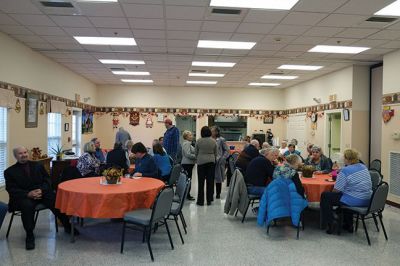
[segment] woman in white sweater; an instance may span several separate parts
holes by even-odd
[[[184,138],[182,145],[182,159],[181,164],[184,170],[188,173],[188,177],[192,179],[192,172],[194,165],[196,161],[195,148],[192,144],[193,134],[189,131],[185,130],[183,133],[183,140]],[[187,199],[192,201],[196,199],[190,195],[190,185],[189,187],[189,191],[187,197]]]

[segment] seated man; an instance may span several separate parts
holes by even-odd
[[[152,177],[157,178],[159,177],[158,170],[157,166],[152,156],[147,153],[147,150],[145,146],[140,142],[133,144],[132,151],[132,153],[134,153],[136,158],[135,165],[135,170],[133,176],[142,177],[140,176],[147,177]]]
[[[106,162],[104,153],[100,146],[101,144],[99,139],[98,138],[94,138],[90,141],[94,143],[95,149],[95,157],[101,162],[99,163],[104,163]]]
[[[254,139],[250,141],[250,143],[239,155],[235,165],[237,167],[241,170],[242,173],[245,173],[247,167],[251,160],[259,156],[260,156],[259,149],[259,144],[258,140]]]
[[[114,144],[114,149],[107,153],[107,167],[110,167],[115,166],[119,168],[124,169],[124,173],[127,173],[130,165],[129,159],[127,158],[127,154],[124,149],[123,151],[122,144],[118,142]]]
[[[55,209],[55,194],[51,187],[49,175],[42,165],[28,160],[28,150],[24,147],[19,147],[12,150],[17,161],[18,162],[6,169],[4,173],[6,184],[6,190],[8,191],[10,199],[9,202],[9,211],[17,210],[21,211],[21,217],[24,228],[26,232],[26,249],[30,250],[35,248],[35,241],[33,232],[34,226],[35,205],[42,204],[49,208],[53,212],[55,216],[59,218],[63,225],[66,233],[71,233],[71,225],[68,218],[65,214],[61,214],[58,209]],[[77,230],[74,234],[78,234]]]
[[[264,191],[266,186],[272,181],[274,170],[274,162],[279,155],[279,149],[272,147],[261,150],[262,155],[255,158],[248,164],[247,169],[245,175],[245,181],[247,185],[252,185],[248,189],[248,193],[257,195],[261,196]]]
[[[295,148],[296,148],[295,144],[292,143],[288,145],[288,149],[287,151],[283,153],[284,157],[286,157],[292,154],[297,154],[295,155],[301,156],[301,155],[300,151],[296,150]]]

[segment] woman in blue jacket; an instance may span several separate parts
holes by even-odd
[[[171,165],[170,158],[168,155],[164,150],[161,144],[156,142],[153,146],[153,153],[154,153],[153,157],[156,164],[160,172],[161,179],[164,181],[168,180],[170,176],[172,166]]]

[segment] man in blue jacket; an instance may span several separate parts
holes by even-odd
[[[176,160],[177,153],[179,144],[179,139],[180,135],[179,133],[179,129],[174,126],[171,119],[167,118],[164,122],[165,126],[167,129],[165,133],[164,132],[163,146],[165,149],[168,155],[171,156],[174,161]]]

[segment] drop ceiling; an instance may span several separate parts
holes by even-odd
[[[229,15],[213,14],[208,0],[120,0],[116,3],[87,3],[72,1],[80,15],[68,15],[61,11],[51,12],[43,11],[37,1],[25,0],[1,0],[0,5],[0,31],[6,34],[97,84],[124,84],[120,78],[130,79],[112,73],[111,67],[124,68],[128,71],[148,71],[156,86],[191,86],[185,82],[189,80],[219,81],[211,87],[249,87],[249,82],[267,82],[260,77],[272,73],[279,73],[298,76],[296,80],[280,80],[281,85],[275,88],[285,88],[355,64],[371,65],[380,62],[385,54],[400,48],[400,24],[399,20],[390,23],[365,21],[376,12],[394,1],[388,0],[301,0],[289,11],[278,11],[254,9],[241,9],[240,15]],[[138,46],[103,46],[81,45],[71,36],[134,37]],[[314,53],[306,52],[317,44],[366,46],[372,48],[357,55]],[[251,50],[238,50],[197,48],[198,40],[248,41],[257,43]],[[237,63],[231,68],[191,67],[191,61],[216,61]],[[276,69],[283,64],[321,65],[325,67],[317,71],[297,71]],[[98,59],[144,60],[146,65],[103,65]],[[196,77],[187,77],[192,70],[198,72],[221,73],[226,75],[222,78]]]

